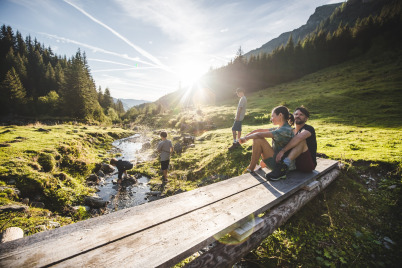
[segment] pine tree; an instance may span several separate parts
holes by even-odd
[[[19,77],[14,68],[11,68],[7,73],[5,78],[1,85],[0,94],[0,105],[1,113],[4,114],[9,113],[7,112],[17,113],[26,102],[26,92],[19,78]]]
[[[112,107],[113,102],[113,98],[111,96],[110,91],[108,87],[107,86],[103,95],[103,98],[101,106],[107,111],[108,108]]]

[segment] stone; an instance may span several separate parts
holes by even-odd
[[[184,136],[183,139],[183,143],[186,144],[190,144],[194,143],[195,139],[195,137],[193,136]]]
[[[88,196],[86,197],[85,198],[85,204],[93,208],[101,208],[106,207],[109,202],[104,200],[99,197]]]
[[[181,143],[176,143],[174,146],[174,152],[178,153],[182,153],[183,149],[183,147]]]
[[[11,241],[16,239],[23,238],[24,234],[23,230],[21,228],[17,227],[10,227],[8,228],[2,232],[1,239],[0,243],[3,243]]]
[[[47,229],[45,225],[38,225],[34,227],[36,229],[40,231],[46,231]]]
[[[90,182],[97,184],[99,184],[100,180],[97,175],[93,174],[91,174],[86,180],[87,183]]]
[[[104,163],[103,163],[101,167],[101,170],[106,174],[107,174],[111,173],[115,171],[115,169],[112,165]]]
[[[7,205],[3,206],[0,206],[0,213],[9,212],[23,212],[28,210],[28,207],[24,205]]]
[[[45,206],[46,205],[42,202],[32,202],[31,205],[33,207],[40,208],[44,208]]]
[[[105,177],[105,175],[103,171],[101,170],[100,170],[95,174],[99,177]]]
[[[61,226],[60,223],[52,221],[49,221],[48,226],[51,228],[59,228]]]
[[[146,142],[144,143],[143,144],[141,150],[146,150],[151,148],[151,143],[150,142]]]

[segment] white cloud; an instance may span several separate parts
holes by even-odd
[[[162,64],[158,59],[140,47],[134,44],[125,37],[110,27],[94,17],[81,8],[67,0],[63,1],[72,6],[90,19],[98,24],[102,26],[111,32],[116,36],[122,40],[137,51],[138,52],[145,57],[149,59],[156,65],[165,70],[170,71],[167,67]]]

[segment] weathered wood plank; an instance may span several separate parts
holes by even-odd
[[[61,266],[80,265],[93,265],[106,263],[110,266],[118,266],[128,261],[147,267],[170,263],[172,264],[213,241],[212,235],[242,219],[246,218],[249,214],[265,210],[281,201],[285,197],[284,193],[293,193],[296,188],[305,185],[321,172],[325,172],[333,167],[335,161],[325,160],[320,160],[316,172],[308,174],[292,174],[287,180],[269,183],[259,176],[247,174],[185,193],[82,222],[7,243],[0,246],[0,265],[15,267],[28,266],[33,267],[57,264]],[[254,195],[260,194],[260,199],[268,203],[265,192],[274,198],[270,205],[263,205],[258,202],[253,202]],[[299,175],[304,175],[304,179],[297,179]]]
[[[255,248],[262,243],[265,238],[272,233],[283,224],[293,215],[325,188],[338,176],[340,172],[337,168],[322,176],[319,181],[320,186],[310,190],[302,189],[272,209],[262,217],[264,223],[262,227],[258,229],[245,241],[241,243],[219,244],[207,252],[203,254],[185,266],[187,268],[195,268],[201,267],[205,268],[210,267],[230,267]]]

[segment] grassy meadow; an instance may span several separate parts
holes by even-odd
[[[319,155],[340,161],[345,164],[340,177],[258,247],[247,255],[242,262],[250,267],[393,267],[402,261],[402,223],[400,213],[402,190],[401,172],[402,164],[402,107],[402,53],[395,51],[377,55],[373,54],[316,72],[289,83],[279,85],[246,95],[248,100],[247,114],[242,126],[244,134],[255,129],[272,127],[269,120],[272,108],[279,105],[286,105],[292,110],[301,105],[307,106],[311,113],[309,123],[316,128]],[[83,184],[85,177],[107,154],[113,140],[130,135],[133,131],[117,128],[77,125],[56,125],[52,126],[33,125],[29,126],[0,126],[0,187],[0,205],[21,203],[11,188],[10,181],[25,195],[35,197],[34,193],[40,193],[46,204],[54,204],[46,209],[31,208],[28,215],[18,212],[0,215],[0,231],[11,226],[20,226],[28,234],[37,232],[33,226],[52,220],[65,224],[86,218],[81,215],[63,216],[62,208],[67,205],[79,204],[82,197],[92,191]],[[169,183],[162,189],[165,196],[192,189],[242,174],[247,167],[251,156],[251,142],[230,152],[226,149],[232,144],[231,128],[238,100],[235,96],[224,103],[197,106],[193,108],[171,110],[158,115],[144,117],[135,124],[151,122],[155,131],[149,133],[154,147],[158,141],[157,130],[166,129],[174,145],[183,132],[196,136],[195,145],[172,155]],[[160,189],[159,161],[156,159],[136,166],[133,170],[150,176],[153,189]],[[60,173],[66,173],[67,179],[61,180]],[[39,131],[40,128],[52,130],[47,132]]]
[[[248,95],[247,113],[243,127],[244,133],[260,128],[272,127],[269,121],[272,108],[278,105],[286,105],[292,110],[301,105],[307,106],[311,113],[309,123],[316,128],[318,142],[318,152],[321,156],[341,161],[344,165],[341,176],[327,189],[306,206],[286,224],[270,236],[243,260],[247,267],[374,267],[393,267],[401,261],[402,225],[400,210],[402,191],[401,171],[402,165],[402,107],[402,53],[385,53],[377,56],[371,55],[325,69],[289,83],[283,84]],[[195,147],[172,157],[171,183],[165,189],[167,194],[174,193],[179,189],[190,189],[241,174],[248,165],[251,154],[251,142],[231,152],[227,150],[232,141],[231,128],[238,100],[234,98],[230,101],[218,105],[200,106],[192,110],[188,109],[180,113],[161,115],[155,120],[162,127],[166,121],[171,131],[182,126],[198,133]],[[200,125],[201,120],[207,125],[214,124],[216,128],[204,131]],[[157,170],[158,165],[157,161],[148,164],[152,170]],[[175,140],[175,135],[170,135],[171,140]],[[155,172],[152,176],[159,177]]]
[[[32,234],[43,230],[34,227],[42,225],[52,229],[48,222],[55,221],[62,225],[69,224],[89,216],[82,210],[74,211],[67,211],[69,207],[83,204],[84,197],[93,194],[94,190],[86,186],[85,179],[92,171],[97,163],[101,163],[108,156],[108,151],[111,147],[111,143],[116,139],[131,135],[135,132],[117,128],[69,124],[48,126],[40,123],[26,126],[0,126],[0,206],[17,205],[23,203],[18,196],[29,198],[29,203],[38,202],[45,204],[45,209],[31,206],[28,212],[8,212],[0,214],[0,231],[12,226],[22,227],[26,235]]]

